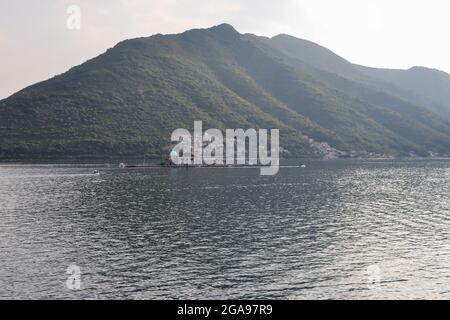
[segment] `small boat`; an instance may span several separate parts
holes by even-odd
[[[307,166],[304,164],[303,163],[300,167],[302,168],[306,168]]]
[[[126,167],[127,166],[123,163],[120,163],[119,165],[120,166],[118,167],[122,169]]]

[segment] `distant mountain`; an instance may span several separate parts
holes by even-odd
[[[386,82],[393,85],[402,90],[406,96],[420,104],[442,115],[450,116],[450,75],[444,72],[438,70],[421,67],[416,67],[406,70],[379,69],[363,67],[359,67],[361,71],[370,76]]]
[[[231,25],[223,24],[207,29],[197,29],[174,35],[160,35],[123,41],[103,54],[51,79],[29,87],[0,102],[0,158],[105,156],[162,155],[170,141],[170,133],[177,128],[192,129],[194,120],[203,120],[205,128],[280,128],[280,144],[289,150],[293,156],[315,155],[319,141],[346,153],[365,154],[407,155],[412,151],[419,155],[427,155],[431,152],[443,155],[450,154],[450,76],[442,72],[421,68],[406,70],[381,70],[354,65],[325,48],[311,42],[284,35],[268,38],[238,33]]]

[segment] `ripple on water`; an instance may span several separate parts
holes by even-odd
[[[314,161],[305,170],[295,166],[282,168],[276,177],[261,177],[258,170],[209,169],[195,170],[112,170],[102,170],[100,176],[92,176],[90,167],[76,166],[0,166],[0,298],[131,298],[135,299],[162,298],[287,298],[291,299],[368,298],[448,298],[450,277],[449,216],[450,165],[444,161]],[[74,263],[80,266],[82,274],[82,291],[66,290],[67,266]],[[375,287],[368,270],[379,270]]]

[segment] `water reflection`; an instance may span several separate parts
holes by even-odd
[[[447,213],[449,209],[449,163],[442,161],[310,161],[306,169],[296,167],[282,168],[277,176],[259,176],[259,169],[126,169],[102,168],[100,176],[91,175],[92,168],[84,166],[0,166],[0,297],[7,298],[273,298],[448,298],[450,253],[447,241],[450,229]],[[70,291],[65,286],[67,268],[72,262],[82,268],[82,291]],[[380,271],[378,286],[371,286],[367,267]]]

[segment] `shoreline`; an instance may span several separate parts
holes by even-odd
[[[257,164],[251,165],[248,164],[240,165],[235,164],[231,165],[181,165],[179,166],[161,165],[161,158],[147,158],[147,164],[143,164],[142,159],[133,157],[119,157],[117,158],[58,158],[44,159],[40,158],[16,159],[0,159],[0,165],[54,165],[67,166],[71,165],[86,166],[104,166],[110,168],[118,167],[120,163],[124,163],[126,168],[218,168],[241,167],[264,167],[264,165]],[[317,161],[329,162],[334,161],[341,161],[345,162],[350,161],[430,161],[450,161],[450,157],[383,157],[373,158],[369,157],[365,158],[360,157],[356,158],[334,158],[302,157],[300,158],[290,158],[280,159],[280,165],[296,162],[300,164],[304,162]]]

